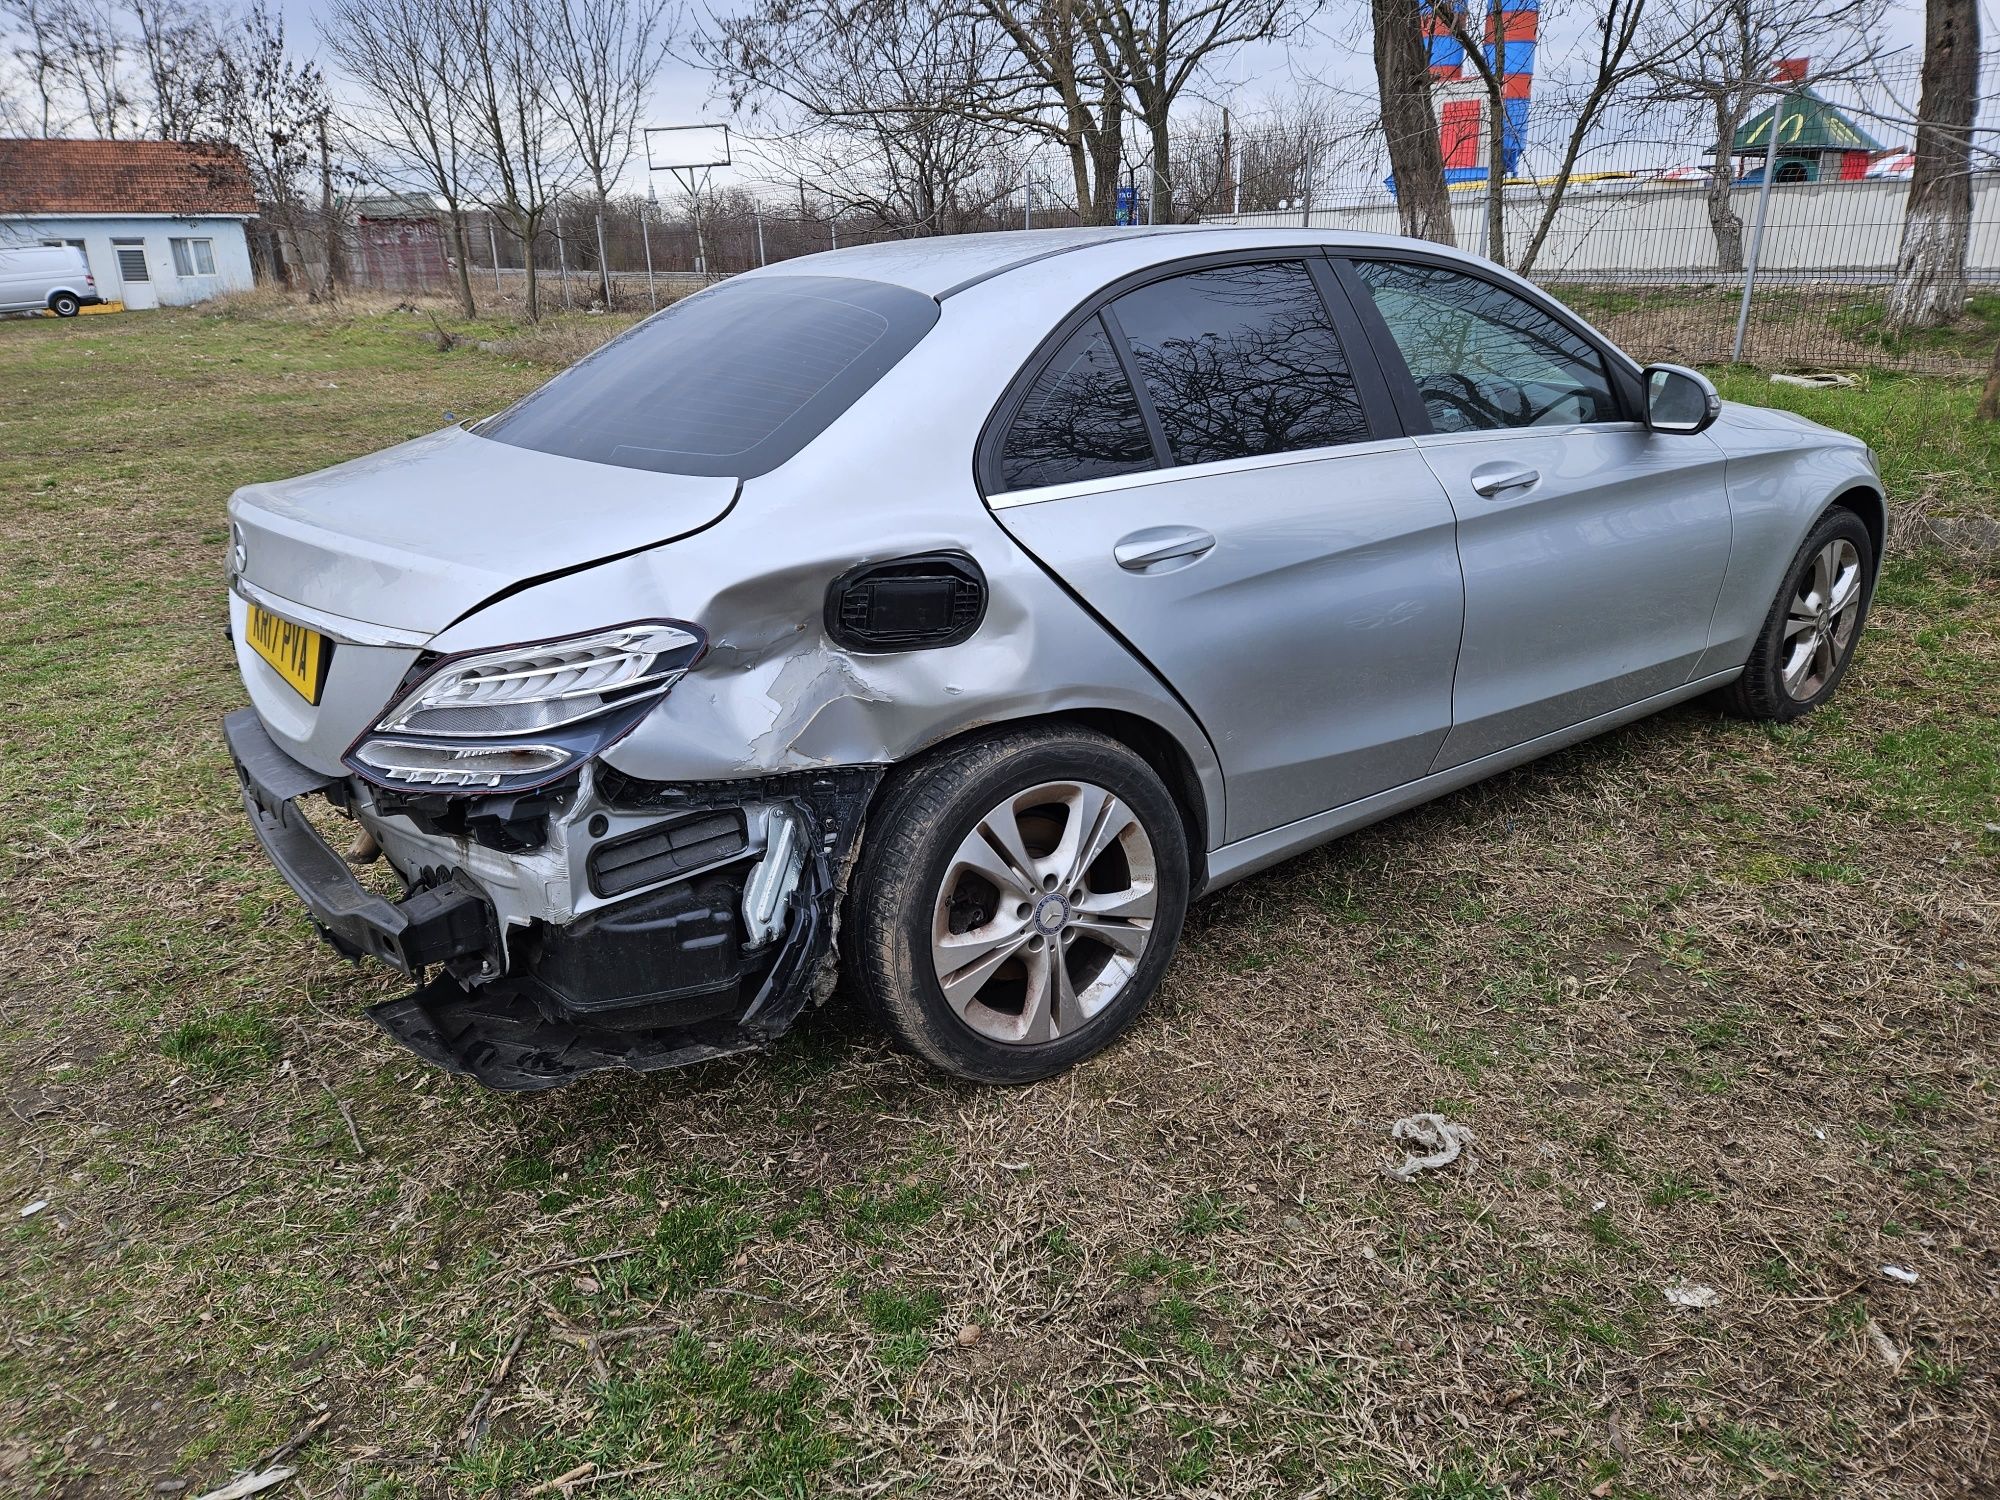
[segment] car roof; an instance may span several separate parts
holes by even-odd
[[[1458,254],[1431,242],[1353,231],[1196,225],[1019,230],[892,240],[812,254],[761,268],[749,275],[825,275],[889,282],[940,300],[975,284],[1029,264],[1098,247],[1148,245],[1161,262],[1214,251],[1311,246],[1376,248],[1403,246],[1437,254]]]

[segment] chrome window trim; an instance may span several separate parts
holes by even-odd
[[[1199,464],[1171,466],[1014,491],[988,496],[987,505],[995,511],[1133,488],[1378,453],[1410,447],[1412,440],[1406,437],[1390,437],[1213,461]]]
[[[1603,422],[1513,426],[1450,432],[1436,432],[1417,435],[1413,440],[1421,446],[1441,446],[1492,441],[1529,436],[1556,437],[1571,435],[1649,430],[1643,422],[1622,418]]]
[[[247,602],[255,604],[276,616],[317,631],[337,644],[383,647],[424,647],[432,638],[432,634],[364,623],[299,604],[272,594],[240,577],[231,580],[230,589]]]

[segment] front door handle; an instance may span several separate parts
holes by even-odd
[[[1496,463],[1479,466],[1471,472],[1470,481],[1473,491],[1483,497],[1490,497],[1512,490],[1530,487],[1538,483],[1540,476],[1537,469],[1519,464]]]
[[[1185,566],[1215,547],[1216,538],[1205,531],[1191,527],[1153,527],[1130,533],[1115,544],[1113,554],[1118,565],[1129,571],[1144,573],[1172,570],[1166,565]]]

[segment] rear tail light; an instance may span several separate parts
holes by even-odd
[[[644,621],[573,637],[446,657],[400,694],[376,724],[349,751],[344,762],[365,779],[382,786],[459,789],[470,793],[525,791],[558,778],[615,742],[639,722],[705,650],[706,638],[697,627],[673,621]]]

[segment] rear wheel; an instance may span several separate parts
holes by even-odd
[[[67,293],[57,293],[50,297],[49,307],[59,317],[67,318],[77,316],[81,305],[77,297]]]
[[[1814,526],[1790,566],[1741,677],[1722,692],[1724,706],[1741,717],[1780,722],[1798,718],[1831,697],[1850,664],[1870,604],[1875,566],[1873,542],[1865,524],[1851,510],[1833,509]]]
[[[1189,859],[1180,813],[1155,771],[1117,742],[1087,729],[1060,727],[1016,730],[945,751],[896,775],[877,804],[850,888],[845,940],[847,968],[873,1013],[902,1045],[944,1070],[983,1082],[1028,1082],[1061,1071],[1104,1047],[1125,1029],[1157,987],[1176,945],[1188,897]]]

